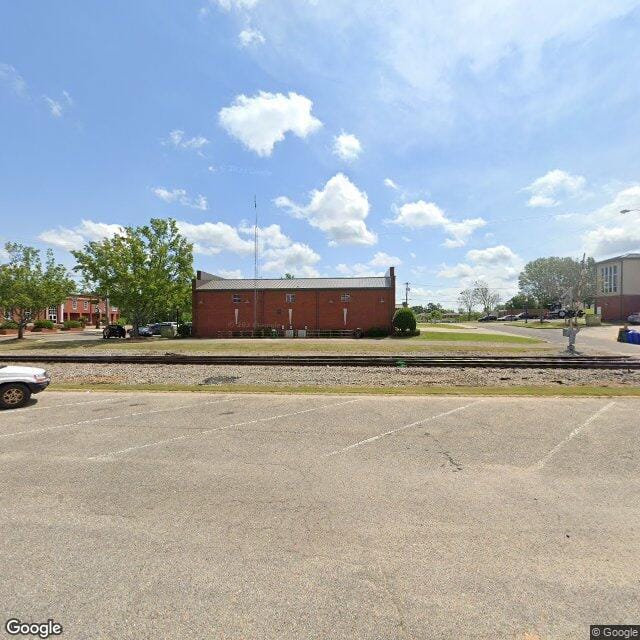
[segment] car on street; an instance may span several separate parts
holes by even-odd
[[[479,318],[478,317],[478,322],[488,322],[497,321],[497,316],[493,314],[488,314]]]
[[[628,316],[627,321],[629,324],[633,324],[634,325],[639,324],[640,326],[640,311],[632,313]]]
[[[20,366],[0,365],[0,408],[4,409],[19,408],[28,402],[32,394],[38,393],[44,390],[50,383],[50,376],[46,370],[39,368],[24,366]]]
[[[108,339],[113,337],[118,338],[126,338],[126,331],[124,327],[120,325],[116,324],[108,324],[103,330],[103,339]]]
[[[534,319],[538,319],[538,316],[534,314],[531,314],[527,312],[523,312],[516,315],[515,318],[517,320]]]
[[[512,321],[516,320],[516,315],[511,314],[507,314],[496,319],[499,321]]]

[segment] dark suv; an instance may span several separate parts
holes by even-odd
[[[126,331],[124,327],[120,325],[114,324],[108,324],[103,330],[103,339],[106,339],[114,337],[117,338],[126,338]]]

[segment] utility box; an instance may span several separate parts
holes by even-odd
[[[306,338],[307,334],[307,333],[306,329],[299,329],[297,332],[297,337],[302,338]]]
[[[294,330],[292,329],[289,329],[285,330],[285,337],[288,338],[293,338],[294,336]]]

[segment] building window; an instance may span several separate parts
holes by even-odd
[[[241,301],[241,295],[239,294],[233,294],[232,297],[232,302],[235,304],[239,304]]]
[[[76,311],[78,306],[78,299],[76,298],[72,298],[72,310]]]
[[[295,293],[289,293],[285,294],[285,299],[286,303],[290,304],[291,303],[295,303]]]
[[[4,320],[8,320],[9,321],[13,319],[13,310],[11,309],[5,309],[3,314],[4,318]]]
[[[601,289],[602,293],[617,293],[618,289],[618,280],[617,265],[602,267],[601,270],[601,278],[602,282]]]
[[[350,300],[350,294],[348,293],[342,293],[341,296],[341,302],[349,302]]]
[[[47,315],[47,319],[53,321],[57,321],[57,306],[53,306],[48,308]]]
[[[84,300],[83,303],[83,309],[84,311],[88,311],[89,309],[89,302],[88,300]]]

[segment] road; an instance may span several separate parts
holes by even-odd
[[[637,454],[639,399],[410,398],[112,393],[64,393],[48,391],[26,409],[0,413],[0,615],[28,621],[54,620],[64,626],[63,639],[201,638],[282,640],[441,639],[584,640],[592,623],[638,622],[640,534],[640,459]]]
[[[602,326],[600,327],[585,327],[581,328],[576,340],[576,347],[578,352],[586,354],[621,355],[640,357],[640,346],[631,344],[619,343],[616,340],[619,327],[615,326]],[[510,326],[499,323],[492,323],[489,330],[515,335],[538,338],[549,342],[561,348],[566,348],[569,338],[563,337],[561,329],[538,329]]]

